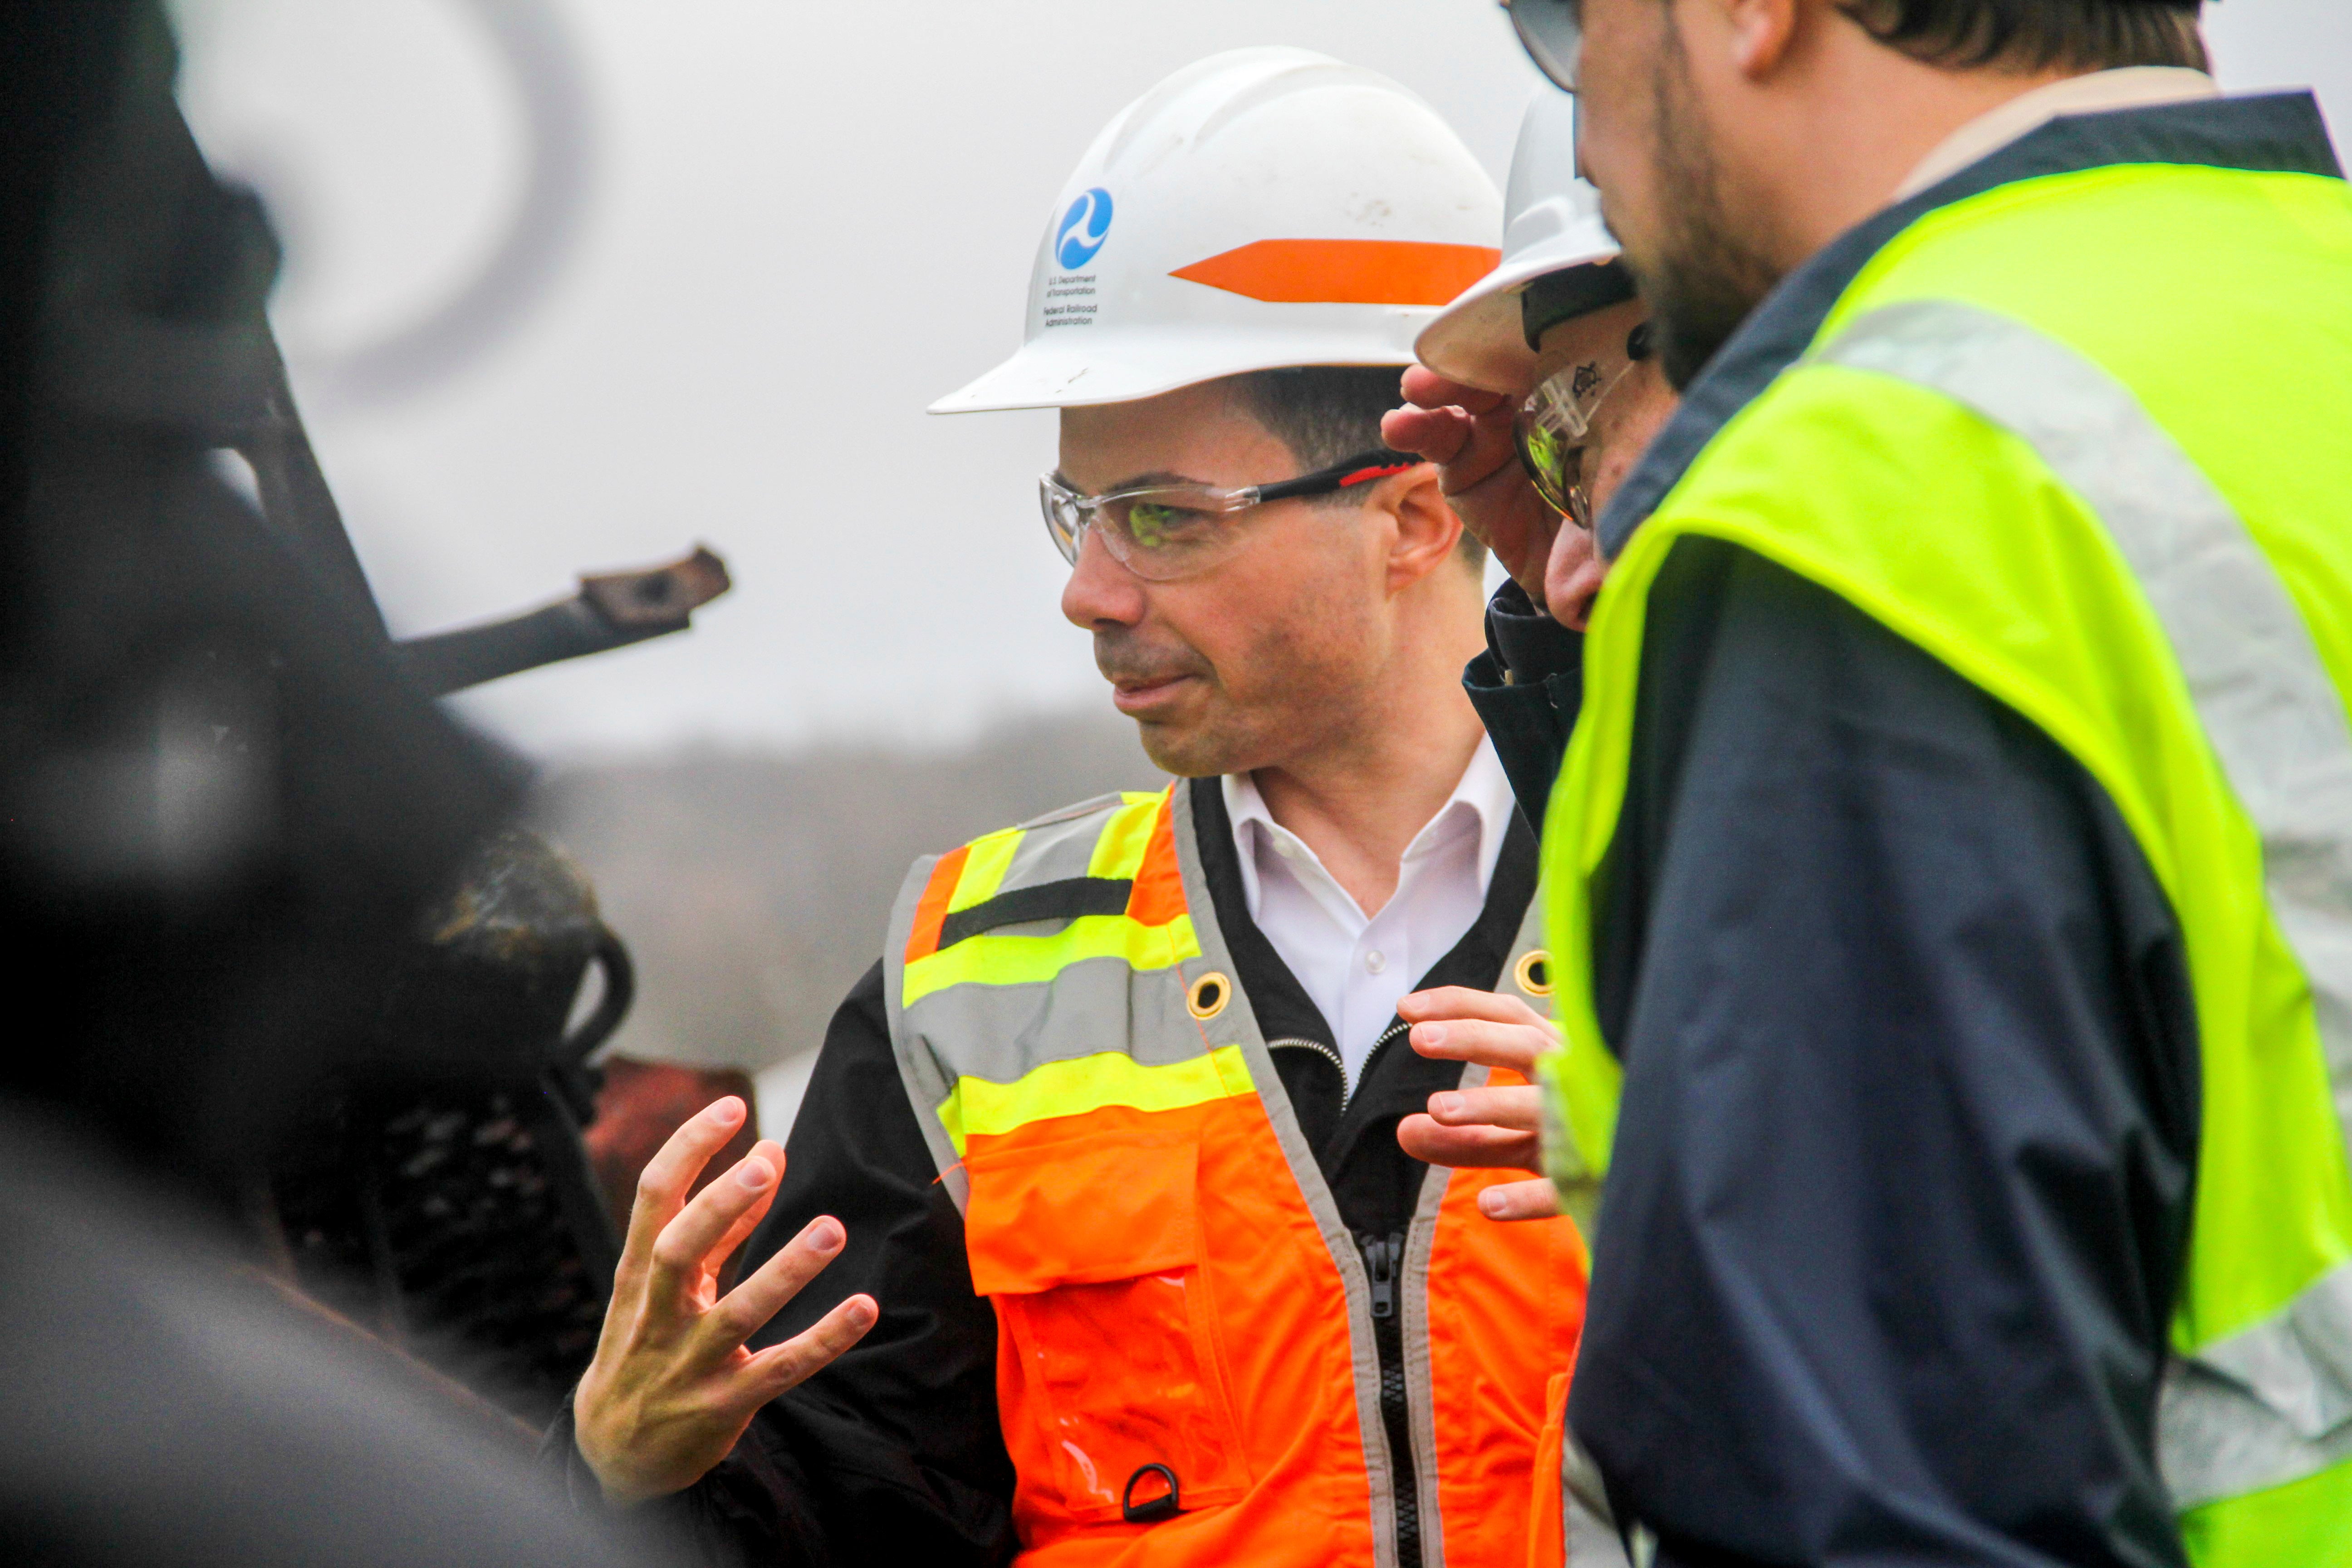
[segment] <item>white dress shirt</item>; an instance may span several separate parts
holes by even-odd
[[[1306,843],[1274,820],[1249,774],[1225,775],[1221,782],[1236,846],[1249,913],[1334,1031],[1350,1090],[1402,997],[1466,933],[1479,917],[1515,805],[1513,792],[1489,742],[1483,737],[1456,789],[1404,850],[1395,892],[1377,914],[1368,918]]]

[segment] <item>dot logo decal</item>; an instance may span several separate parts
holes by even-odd
[[[1076,271],[1090,262],[1105,243],[1113,217],[1113,202],[1108,191],[1098,187],[1087,190],[1068,207],[1055,231],[1055,255],[1064,271]]]

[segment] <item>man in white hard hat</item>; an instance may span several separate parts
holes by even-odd
[[[1591,522],[1678,405],[1650,349],[1647,317],[1600,212],[1600,195],[1575,173],[1573,99],[1545,87],[1528,108],[1510,166],[1502,262],[1423,330],[1402,389],[1409,404],[1383,422],[1389,442],[1438,463],[1451,503],[1511,574],[1486,608],[1487,647],[1464,671],[1465,683],[1529,819],[1541,823],[1561,750],[1580,706],[1582,629],[1604,573],[1592,542]],[[1560,1212],[1557,1188],[1541,1172],[1539,1090],[1511,1083],[1434,1093],[1424,1110],[1399,1124],[1401,1146],[1431,1163],[1511,1173],[1481,1192],[1481,1213],[1502,1222],[1548,1219]],[[1397,1004],[1415,1051],[1525,1079],[1558,1034],[1546,1015],[1509,994],[1449,985],[1413,993]],[[1626,1561],[1598,1474],[1570,1436],[1564,1439],[1565,1508],[1542,1521],[1528,1561],[1620,1568]]]
[[[1600,194],[1576,174],[1574,99],[1546,86],[1526,111],[1509,174],[1502,261],[1423,330],[1402,387],[1408,404],[1383,422],[1389,442],[1439,464],[1450,503],[1510,573],[1486,608],[1487,647],[1464,671],[1464,682],[1530,821],[1541,822],[1559,757],[1580,705],[1582,628],[1605,572],[1591,535],[1592,521],[1678,405],[1651,349],[1648,316],[1600,213]],[[1559,1212],[1554,1184],[1540,1174],[1538,1091],[1526,1086],[1434,1095],[1427,1111],[1402,1122],[1399,1138],[1412,1154],[1436,1163],[1513,1170],[1523,1175],[1483,1193],[1483,1212],[1500,1221],[1549,1217]],[[1524,1075],[1556,1037],[1554,1025],[1519,999],[1488,991],[1453,987],[1413,993],[1398,1003],[1416,1051]]]
[[[620,1504],[663,1497],[717,1555],[766,1562],[1494,1565],[1526,1562],[1530,1521],[1559,1516],[1558,1418],[1581,1313],[1583,1243],[1570,1221],[1486,1225],[1479,1196],[1506,1174],[1428,1168],[1402,1152],[1394,1129],[1437,1091],[1483,1085],[1488,1074],[1404,1049],[1397,999],[1428,985],[1544,990],[1532,935],[1534,841],[1458,679],[1479,637],[1482,569],[1430,466],[1381,447],[1379,429],[1417,330],[1496,260],[1496,195],[1474,160],[1428,107],[1386,79],[1296,49],[1252,49],[1200,62],[1154,88],[1104,131],[1055,205],[1033,276],[1023,349],[937,409],[1059,408],[1061,463],[1040,485],[1047,526],[1073,571],[1062,601],[1172,786],[1080,804],[917,863],[875,966],[835,1017],[785,1158],[770,1143],[688,1203],[688,1184],[741,1118],[728,1101],[687,1126],[647,1171],[598,1358],[577,1394],[571,1473],[579,1490]],[[755,1223],[751,1277],[721,1299],[714,1271]]]
[[[1545,86],[1525,114],[1510,172],[1502,261],[1423,330],[1402,388],[1407,404],[1382,426],[1391,445],[1438,463],[1449,502],[1510,574],[1487,608],[1487,649],[1465,670],[1465,681],[1531,822],[1541,823],[1554,770],[1579,705],[1582,627],[1603,573],[1591,522],[1677,405],[1652,352],[1646,313],[1600,212],[1600,194],[1576,174],[1573,98]]]

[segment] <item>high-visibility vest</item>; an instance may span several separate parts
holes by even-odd
[[[1215,919],[1197,852],[1189,787],[1106,797],[980,839],[913,868],[894,912],[886,960],[886,1003],[901,1077],[963,1222],[972,1281],[997,1314],[999,1418],[1017,1477],[1013,1510],[1025,1564],[1395,1564],[1397,1504],[1369,1275],[1300,1130]],[[1497,1225],[1476,1214],[1476,1194],[1510,1173],[1429,1170],[1387,1306],[1399,1321],[1423,1562],[1464,1568],[1523,1568],[1533,1527],[1558,1539],[1559,1420],[1582,1314],[1585,1249],[1570,1221]],[[1531,945],[1539,917],[1531,909],[1508,972],[1530,998],[1548,991]],[[1152,1508],[1173,1482],[1181,1512]]]
[[[1585,706],[1549,816],[1543,855],[1566,1046],[1542,1068],[1559,1091],[1557,1173],[1574,1188],[1606,1173],[1619,1078],[1593,1010],[1592,885],[1625,795],[1646,597],[1671,548],[1689,534],[1732,542],[1835,593],[2042,729],[2105,789],[2137,842],[2184,934],[2201,1057],[2201,1118],[2192,1227],[2157,1422],[2158,1455],[2192,1560],[2207,1568],[2352,1563],[2352,198],[2338,178],[2143,162],[2024,180],[1927,212],[1862,268],[1801,358],[1723,427],[1624,548],[1598,602],[1588,643]]]

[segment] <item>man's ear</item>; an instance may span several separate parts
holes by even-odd
[[[1402,592],[1446,563],[1456,552],[1464,527],[1444,497],[1435,464],[1423,464],[1406,472],[1378,481],[1379,490],[1368,504],[1392,514],[1395,523],[1388,563],[1388,584],[1391,595]]]
[[[1775,74],[1788,55],[1799,27],[1799,12],[1808,5],[1826,8],[1832,0],[1709,0],[1723,15],[1731,65],[1750,81],[1759,81]]]

